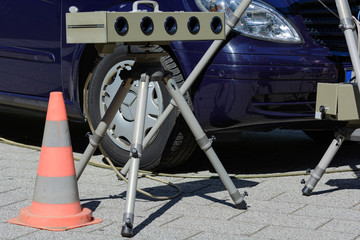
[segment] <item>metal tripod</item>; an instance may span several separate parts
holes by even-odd
[[[237,208],[242,209],[246,209],[246,204],[244,200],[244,194],[240,194],[228,175],[212,147],[212,140],[208,139],[187,103],[172,77],[170,73],[165,73],[160,61],[163,54],[159,53],[146,52],[129,55],[136,60],[131,72],[125,71],[121,77],[125,80],[118,90],[112,102],[106,112],[102,120],[99,124],[94,133],[90,138],[90,142],[76,168],[77,178],[79,178],[87,163],[100,143],[104,135],[116,112],[120,107],[134,79],[140,79],[133,135],[133,140],[130,149],[130,159],[128,162],[130,165],[125,207],[122,226],[122,235],[126,237],[131,237],[133,233],[134,212],[139,165],[144,147],[143,143],[144,137],[144,124],[146,111],[148,88],[149,81],[163,81],[172,99],[171,105],[178,107],[186,122],[189,126],[199,145],[209,159],[224,185],[228,191]]]
[[[171,104],[178,107],[185,120],[195,137],[200,147],[205,153],[209,159],[229,193],[237,208],[246,209],[246,204],[244,200],[244,196],[237,190],[220,161],[212,147],[211,148],[212,141],[208,139],[180,91],[175,82],[172,78],[171,73],[164,72],[160,60],[160,55],[152,52],[147,54],[139,54],[136,58],[136,62],[133,68],[133,72],[143,72],[140,77],[140,82],[138,95],[139,97],[136,108],[135,123],[133,134],[133,141],[130,148],[130,157],[129,164],[130,164],[127,193],[126,197],[125,210],[123,217],[122,229],[121,234],[126,237],[131,237],[133,234],[134,208],[135,204],[136,190],[139,166],[143,149],[143,131],[144,125],[149,81],[163,81],[172,99]],[[149,57],[150,54],[154,56]],[[137,77],[136,75],[131,77]]]
[[[355,27],[349,5],[348,1],[340,0],[336,0],[336,4],[338,11],[340,19],[340,26],[343,30],[349,51],[351,60],[355,73],[357,79],[360,75],[360,63],[359,54],[357,46]],[[349,128],[342,132],[337,133],[334,139],[323,156],[319,163],[316,167],[312,172],[311,177],[305,182],[305,186],[302,190],[304,196],[310,196],[312,192],[316,185],[323,175],[326,169],[329,165],[337,152],[341,146],[346,137],[350,135],[356,129]],[[350,120],[349,125],[353,127],[359,124],[358,122],[352,123]],[[358,84],[359,91],[360,89],[360,84],[356,81]]]
[[[133,140],[130,149],[130,159],[121,173],[125,175],[129,172],[128,184],[125,207],[121,232],[122,236],[129,237],[133,236],[133,227],[136,192],[139,165],[144,148],[175,106],[179,108],[180,111],[195,137],[201,149],[203,150],[217,172],[221,180],[228,191],[237,208],[242,209],[246,209],[246,202],[243,200],[246,193],[240,194],[224,168],[212,147],[212,140],[208,139],[183,96],[193,83],[224,42],[224,40],[216,40],[213,43],[189,76],[181,88],[179,89],[169,73],[165,73],[160,61],[162,54],[148,52],[130,55],[136,60],[131,72],[125,71],[121,71],[121,77],[124,81],[118,90],[114,98],[94,133],[90,138],[89,144],[81,158],[76,170],[77,179],[79,179],[88,162],[103,138],[110,124],[129,90],[134,79],[140,79],[140,81],[133,134]],[[148,85],[150,81],[163,81],[172,98],[171,103],[159,118],[144,140],[143,135],[145,112],[148,90]],[[231,16],[225,28],[225,38],[229,35],[232,29],[238,22],[241,16],[250,4],[252,0],[243,0],[235,11]]]

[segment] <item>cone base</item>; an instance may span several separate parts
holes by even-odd
[[[91,210],[87,209],[88,208],[83,208],[81,212],[77,214],[64,216],[44,216],[31,213],[31,207],[26,207],[21,210],[19,216],[8,220],[9,223],[25,226],[46,230],[51,231],[64,231],[85,226],[103,222],[102,219],[92,217]]]

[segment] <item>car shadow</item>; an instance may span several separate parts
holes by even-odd
[[[301,131],[287,130],[275,130],[268,132],[246,132],[230,134],[231,136],[219,138],[213,145],[214,150],[228,172],[232,174],[253,174],[282,173],[292,171],[305,171],[309,168],[313,169],[318,163],[328,147],[332,139],[327,142],[316,142],[311,139]],[[0,131],[0,137],[21,143],[40,147],[42,142],[45,118],[37,118],[0,113],[1,120]],[[360,153],[359,143],[351,142],[345,142],[340,149],[332,162],[330,166],[334,167],[345,166],[355,166],[360,163]],[[180,173],[195,172],[207,170],[214,171],[206,155],[198,148],[185,164],[175,169],[169,169],[164,172],[169,173]],[[71,137],[73,151],[77,153],[82,153],[88,144],[88,139],[86,135],[90,130],[86,123],[81,123],[69,122],[70,133]],[[231,138],[234,141],[226,141]]]
[[[304,171],[315,168],[331,143],[332,139],[327,142],[317,142],[311,139],[301,131],[289,130],[276,130],[269,132],[243,132],[235,142],[217,141],[212,145],[219,158],[228,172],[234,174],[253,174],[284,173],[294,171]],[[360,163],[359,151],[360,153],[359,143],[353,142],[345,142],[336,155],[329,167],[351,166],[355,166]],[[189,160],[180,168],[170,170],[173,172],[185,172],[190,169],[199,171],[209,169],[214,172],[210,162],[202,151],[198,149]]]

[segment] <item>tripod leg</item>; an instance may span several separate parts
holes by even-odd
[[[76,168],[76,174],[77,180],[79,179],[86,166],[90,159],[93,154],[103,138],[108,128],[116,113],[119,109],[132,84],[132,80],[133,79],[129,78],[123,81],[120,87],[116,93],[106,112],[101,121],[94,132],[94,133],[89,139],[89,143],[86,149],[81,158],[79,163]]]
[[[326,169],[329,165],[337,152],[340,148],[345,138],[342,134],[337,134],[336,138],[334,139],[323,156],[319,163],[316,167],[312,172],[311,176],[305,184],[305,186],[302,190],[304,196],[310,196],[313,190],[320,179],[323,175]]]
[[[176,83],[172,78],[170,79],[165,78],[164,80],[167,88],[171,96],[180,110],[182,115],[189,126],[197,141],[200,147],[205,153],[219,176],[224,185],[228,191],[237,208],[242,209],[246,209],[246,203],[243,198],[244,197],[236,188],[215,152],[211,146],[212,142],[206,136],[200,125],[196,119],[194,115],[180,91]]]
[[[138,95],[138,103],[137,101],[135,120],[133,134],[133,141],[130,148],[130,166],[127,192],[126,196],[125,211],[124,211],[121,235],[125,237],[133,237],[133,230],[134,212],[136,193],[139,166],[143,148],[143,137],[146,109],[147,98],[148,90],[148,85],[150,77],[144,73],[141,77]]]

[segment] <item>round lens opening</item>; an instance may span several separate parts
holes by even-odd
[[[222,25],[222,21],[220,17],[216,16],[212,18],[210,25],[212,30],[215,34],[219,34],[222,30],[223,26]]]
[[[115,29],[118,34],[122,36],[126,35],[129,29],[129,27],[127,19],[123,17],[118,17],[115,22]]]
[[[175,18],[170,16],[171,17],[167,17],[164,24],[164,27],[167,33],[171,35],[175,34],[177,30],[177,22]]]
[[[200,28],[200,23],[198,19],[199,18],[197,18],[193,16],[194,17],[189,18],[187,25],[189,31],[193,34],[197,34],[199,32]]]
[[[146,35],[150,35],[153,31],[154,27],[153,20],[149,17],[144,17],[141,21],[140,25],[142,32]]]

